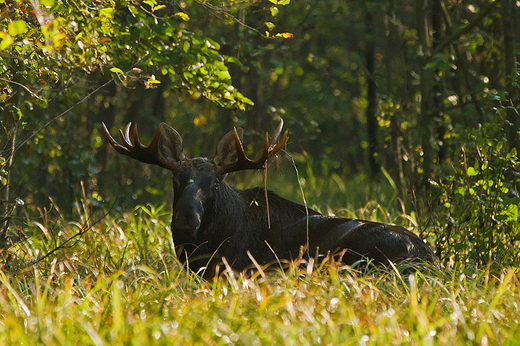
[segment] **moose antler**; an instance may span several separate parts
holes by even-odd
[[[130,139],[130,128],[132,123],[130,122],[125,128],[125,132],[119,130],[120,138],[121,136],[122,145],[115,141],[104,123],[102,123],[105,134],[113,148],[121,154],[126,155],[143,163],[154,164],[164,168],[172,170],[175,167],[175,163],[160,156],[158,147],[161,134],[163,128],[163,124],[161,124],[153,139],[149,145],[145,146],[140,143],[138,135],[137,123],[134,127],[133,135],[134,139],[134,143],[133,145]]]
[[[265,169],[267,165],[267,160],[276,155],[279,150],[287,143],[288,137],[288,130],[286,130],[280,141],[276,143],[283,127],[283,120],[280,120],[280,123],[277,129],[269,142],[268,132],[265,136],[264,148],[261,156],[254,160],[251,160],[246,157],[243,146],[235,127],[234,130],[234,134],[237,156],[237,161],[232,163],[226,164],[219,167],[219,172],[222,174],[243,170],[254,169]]]

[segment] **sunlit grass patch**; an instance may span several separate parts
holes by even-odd
[[[186,269],[175,257],[169,229],[170,212],[166,209],[147,206],[114,217],[106,216],[92,223],[91,229],[68,246],[61,248],[41,261],[37,261],[53,244],[49,241],[73,236],[85,223],[85,218],[75,224],[58,219],[47,223],[49,238],[38,225],[31,238],[9,250],[12,258],[0,275],[0,344],[101,344],[248,345],[281,344],[285,345],[344,344],[348,345],[415,344],[448,345],[459,344],[514,344],[520,334],[518,329],[520,293],[519,276],[515,269],[495,267],[480,268],[470,265],[438,270],[419,266],[417,271],[404,273],[391,267],[365,267],[357,269],[337,263],[317,264],[301,260],[285,269],[236,273],[224,269],[220,277],[211,282],[204,281]]]

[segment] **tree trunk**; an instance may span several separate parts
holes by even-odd
[[[504,43],[505,76],[510,75],[515,66],[515,54],[514,54],[516,34],[517,30],[515,30],[516,24],[516,16],[517,6],[514,5],[513,1],[506,1],[503,5],[502,12]],[[520,122],[520,118],[516,110],[509,108],[507,110],[507,119],[506,130],[509,149],[516,148],[517,152],[520,152],[520,141],[519,136]],[[506,104],[506,106],[512,106],[514,108],[518,105],[519,97],[518,88],[514,87],[512,83],[508,83],[506,87],[508,94],[510,104]]]
[[[444,137],[446,132],[446,128],[443,123],[443,115],[441,111],[443,106],[442,99],[443,89],[441,83],[441,79],[437,70],[433,70],[433,74],[435,77],[432,89],[432,101],[433,105],[431,114],[432,122],[435,126],[435,138],[432,139],[438,143],[437,162],[440,163],[445,159],[447,148],[444,142]],[[431,21],[432,23],[432,49],[434,50],[441,43],[442,37],[442,0],[433,0],[432,5]]]
[[[432,144],[433,122],[431,111],[432,109],[432,71],[425,68],[428,54],[427,12],[428,14],[427,1],[421,0],[416,0],[416,24],[419,41],[423,51],[420,66],[420,81],[421,101],[420,128],[419,128],[423,153],[422,158],[423,162],[422,167],[423,171],[420,186],[426,188],[429,184],[428,180],[432,172],[433,160],[433,148]]]
[[[379,169],[376,157],[378,150],[378,142],[377,133],[378,125],[376,117],[377,106],[376,83],[374,78],[375,68],[375,53],[373,27],[373,16],[372,9],[370,7],[366,9],[365,18],[365,32],[366,36],[365,57],[365,77],[367,84],[367,99],[368,103],[366,112],[367,126],[367,137],[368,141],[369,157],[368,157],[370,172],[373,177],[379,174]]]

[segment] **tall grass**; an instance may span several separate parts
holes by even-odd
[[[376,345],[409,344],[421,345],[490,344],[519,344],[520,277],[515,269],[494,267],[478,268],[472,265],[458,265],[440,270],[420,270],[410,275],[401,274],[392,268],[372,268],[361,272],[338,263],[317,264],[300,262],[283,271],[279,270],[238,273],[227,271],[213,282],[205,282],[176,260],[169,229],[170,211],[164,207],[140,206],[131,212],[107,216],[93,212],[84,204],[78,206],[79,218],[74,223],[58,217],[38,223],[29,223],[20,233],[27,235],[8,251],[0,276],[0,344],[91,345],[140,345],[153,344],[196,345]],[[44,257],[59,245],[59,249]]]

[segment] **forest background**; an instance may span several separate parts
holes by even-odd
[[[281,117],[291,134],[287,150],[269,170],[267,187],[283,196],[302,203],[302,190],[310,207],[341,216],[372,218],[413,227],[431,244],[443,264],[472,260],[483,265],[496,260],[503,264],[517,264],[520,233],[518,184],[519,114],[519,3],[511,0],[349,1],[192,1],[99,1],[85,2],[52,0],[0,1],[0,86],[1,128],[0,241],[4,263],[11,261],[10,250],[31,239],[48,239],[50,249],[69,238],[57,230],[50,235],[26,226],[47,223],[54,218],[77,219],[87,208],[90,214],[120,213],[141,204],[171,204],[170,172],[135,162],[114,152],[101,131],[103,121],[113,133],[130,122],[138,124],[143,143],[147,143],[164,120],[183,135],[187,155],[212,157],[218,140],[234,126],[243,126],[249,155],[259,150],[265,130],[271,132]],[[239,189],[263,184],[263,174],[243,171],[228,178]]]

